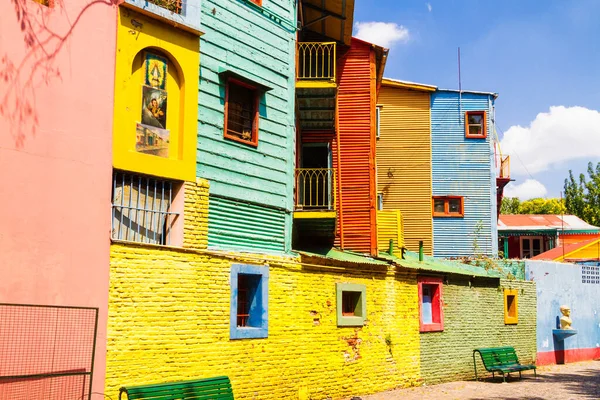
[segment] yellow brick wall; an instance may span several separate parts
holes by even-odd
[[[265,339],[229,340],[230,287],[229,276],[233,256],[219,256],[188,250],[118,243],[111,247],[111,279],[109,311],[106,393],[113,398],[118,398],[118,388],[122,386],[226,375],[232,380],[236,399],[296,399],[300,390],[307,390],[311,399],[337,398],[416,384],[419,380],[420,363],[419,354],[417,290],[415,275],[387,270],[369,272],[367,268],[327,270],[300,264],[297,258],[270,259],[269,298],[269,337]],[[363,328],[337,328],[335,282],[352,282],[366,285],[367,301],[367,322]],[[255,260],[245,260],[255,264],[263,264]]]
[[[184,187],[184,221],[183,244],[184,248],[198,249],[202,250],[207,249],[208,243],[208,216],[209,194],[209,182],[203,179],[197,178],[196,182],[185,182]]]

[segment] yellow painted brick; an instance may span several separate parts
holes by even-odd
[[[231,377],[236,399],[297,399],[299,393],[307,394],[310,399],[336,398],[380,391],[400,386],[410,386],[420,383],[420,344],[418,330],[418,307],[416,277],[415,273],[390,270],[371,271],[367,266],[335,271],[302,266],[297,258],[264,256],[270,266],[269,297],[269,337],[265,339],[229,340],[230,287],[229,282],[231,259],[180,249],[113,244],[111,248],[111,280],[109,310],[106,394],[118,398],[118,388],[122,386],[224,375]],[[352,282],[367,285],[367,321],[365,327],[336,327],[335,282]],[[236,258],[245,259],[241,253]]]

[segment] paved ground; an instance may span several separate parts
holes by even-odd
[[[518,376],[504,385],[501,379],[489,380],[484,382],[466,381],[447,383],[438,385],[396,390],[367,396],[359,396],[363,400],[419,400],[423,399],[444,400],[456,399],[465,400],[487,399],[500,400],[535,400],[558,399],[562,400],[577,399],[600,399],[600,361],[594,361],[538,368],[538,378],[534,379],[532,371],[523,372],[523,379],[519,381]]]

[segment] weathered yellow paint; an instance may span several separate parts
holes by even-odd
[[[113,135],[113,166],[118,169],[181,180],[194,181],[196,156],[199,53],[199,36],[175,29],[159,21],[126,8],[120,7],[118,20]],[[142,98],[143,66],[142,60],[144,49],[157,50],[169,59],[166,87],[168,95],[167,128],[170,132],[169,158],[140,153],[135,150],[136,140],[136,123],[141,121]]]
[[[431,255],[433,250],[432,206],[431,202],[432,190],[430,104],[430,93],[388,86],[384,84],[381,88],[378,101],[381,106],[380,123],[380,137],[377,142],[377,191],[383,193],[383,210],[401,210],[404,223],[404,238],[407,249],[418,252],[419,241],[423,240],[425,253]]]
[[[340,398],[420,384],[420,347],[416,272],[383,266],[379,269],[354,263],[350,267],[342,261],[328,260],[326,266],[315,265],[319,260],[241,253],[218,253],[201,249],[208,215],[205,210],[209,187],[204,180],[185,185],[184,230],[198,234],[184,236],[186,249],[127,243],[112,243],[111,252],[106,384],[105,393],[116,400],[120,386],[162,382],[225,375],[230,377],[236,399],[259,399],[263,400]],[[229,340],[230,302],[230,270],[233,263],[269,265],[268,339]],[[337,327],[335,285],[338,281],[366,285],[367,319],[363,327]]]
[[[401,250],[405,245],[403,231],[403,219],[400,210],[377,210],[377,223],[378,245],[379,252],[389,250],[389,241],[393,239],[394,243],[393,249],[399,256]]]

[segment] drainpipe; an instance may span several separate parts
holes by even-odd
[[[423,262],[424,258],[424,254],[423,241],[419,241],[419,262]]]
[[[395,240],[391,239],[389,241],[389,246],[388,253],[393,256],[394,241]]]

